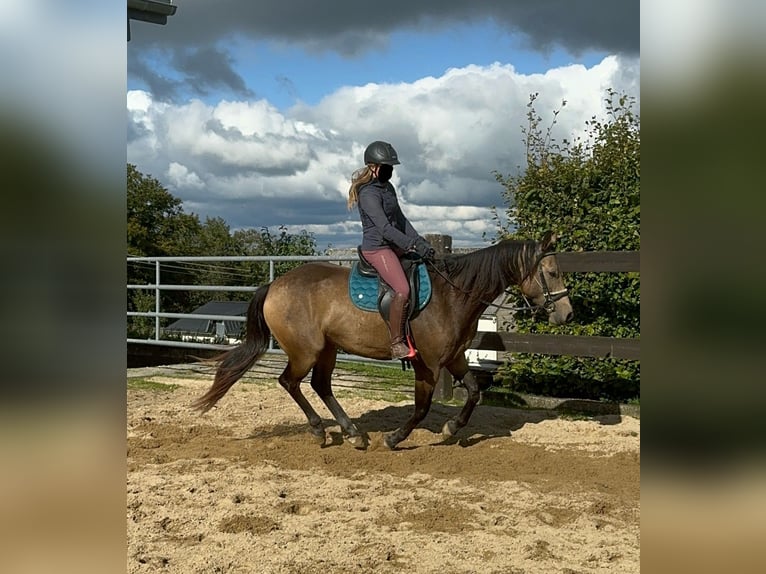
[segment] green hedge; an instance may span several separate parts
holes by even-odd
[[[562,234],[556,247],[558,251],[640,250],[640,118],[633,111],[634,99],[608,90],[605,98],[606,120],[587,120],[583,138],[572,141],[554,139],[556,121],[562,110],[555,111],[551,122],[545,130],[534,106],[537,94],[530,96],[527,128],[522,129],[527,152],[527,165],[515,176],[494,175],[502,185],[508,223],[498,223],[498,237],[539,238],[549,229]],[[556,356],[516,354],[498,370],[495,381],[515,391],[553,396],[612,400],[635,400],[640,398],[640,365],[638,361]],[[638,273],[569,273],[565,277],[575,315],[574,322],[563,326],[553,326],[538,319],[516,316],[517,331],[521,332],[637,338],[640,334],[640,278]]]

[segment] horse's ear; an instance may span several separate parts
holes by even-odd
[[[558,234],[553,231],[549,231],[545,233],[541,242],[542,251],[546,252],[552,249],[554,245],[558,238]]]

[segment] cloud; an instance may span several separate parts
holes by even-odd
[[[200,189],[204,187],[204,183],[196,173],[189,171],[187,167],[175,162],[171,162],[166,173],[170,189],[179,188],[191,189],[195,188]]]
[[[205,94],[211,89],[222,87],[230,89],[233,93],[248,97],[254,95],[252,91],[248,89],[242,77],[233,70],[231,58],[222,50],[207,46],[201,48],[175,52],[173,62],[175,69],[185,76],[187,84],[198,93]]]
[[[133,25],[132,32],[137,42],[181,46],[190,41],[200,45],[212,45],[218,40],[233,34],[302,45],[312,51],[330,51],[352,56],[384,46],[390,33],[395,30],[439,30],[456,23],[472,23],[490,20],[501,26],[524,35],[532,48],[546,50],[556,45],[575,53],[591,50],[638,55],[640,0],[579,0],[544,0],[517,2],[505,0],[490,0],[483,2],[466,2],[462,0],[389,0],[381,9],[361,7],[356,0],[335,0],[331,2],[317,2],[313,0],[282,0],[278,3],[243,0],[220,0],[213,2],[202,0],[188,0],[183,2],[166,27]]]
[[[501,188],[493,173],[512,174],[525,163],[521,127],[526,124],[528,94],[540,92],[535,107],[546,123],[553,119],[553,110],[561,109],[553,134],[557,139],[571,139],[584,129],[586,120],[602,114],[605,90],[616,82],[637,86],[638,67],[635,59],[611,56],[591,68],[575,65],[553,69],[544,74],[523,75],[508,65],[470,66],[448,70],[442,76],[423,78],[414,82],[342,87],[314,106],[301,104],[283,112],[264,100],[222,101],[214,105],[195,100],[180,104],[158,101],[150,93],[138,90],[127,92],[129,128],[128,157],[143,173],[166,175],[187,211],[222,218],[233,228],[287,225],[291,229],[335,230],[336,234],[318,237],[321,243],[358,243],[357,213],[346,210],[346,199],[351,173],[361,165],[364,146],[378,138],[394,143],[402,163],[393,174],[404,210],[420,233],[451,233],[455,244],[475,243],[482,232],[494,232],[490,206],[502,205]]]
[[[170,78],[159,73],[150,65],[146,56],[143,55],[138,57],[128,57],[127,64],[127,71],[129,76],[140,78],[156,99],[167,101],[171,101],[177,98],[183,87],[183,83],[179,80]]]
[[[252,97],[253,93],[236,70],[234,60],[220,47],[248,41],[265,42],[274,47],[298,48],[312,57],[334,53],[349,60],[387,51],[393,32],[421,34],[439,33],[456,26],[493,25],[514,35],[522,46],[541,53],[550,53],[559,48],[573,55],[595,52],[637,57],[639,52],[639,0],[544,0],[516,2],[501,0],[470,2],[463,0],[390,0],[382,10],[365,9],[354,0],[319,2],[312,0],[282,0],[278,3],[241,0],[186,0],[164,27],[133,21],[131,46],[128,52],[128,70],[131,78],[139,80],[159,99],[171,100],[191,95],[203,98],[219,89],[239,97]],[[287,96],[294,97],[297,93],[284,74],[277,74],[274,81]],[[157,73],[157,65],[163,66],[168,73]]]

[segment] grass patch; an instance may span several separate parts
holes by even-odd
[[[143,390],[166,391],[172,391],[180,386],[178,385],[161,383],[148,380],[141,378],[129,378],[127,381],[127,388],[130,390]]]
[[[495,406],[517,408],[525,408],[528,406],[526,400],[520,395],[504,387],[490,387],[482,391],[482,404],[490,406]]]
[[[408,394],[391,390],[380,390],[382,389],[371,390],[360,387],[352,390],[346,389],[339,389],[334,392],[338,399],[349,398],[354,398],[361,397],[372,400],[379,400],[391,402],[413,401],[412,394]]]
[[[388,365],[368,363],[357,363],[353,362],[339,361],[336,366],[336,368],[353,374],[377,379],[383,382],[412,385],[414,380],[414,375],[412,370],[403,371],[400,365]]]
[[[563,420],[576,421],[588,421],[593,420],[593,417],[598,415],[594,413],[587,413],[571,409],[563,408],[565,409],[558,409],[556,410],[558,418]]]
[[[410,369],[403,372],[399,364],[387,364],[363,363],[339,361],[336,366],[335,389],[337,396],[361,396],[365,398],[395,402],[406,400],[411,400],[414,387],[414,372]],[[357,379],[362,379],[366,382],[361,382]],[[353,381],[355,377],[358,381]]]

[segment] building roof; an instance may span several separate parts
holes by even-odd
[[[127,0],[127,40],[131,41],[130,20],[142,21],[157,24],[166,25],[168,16],[176,14],[177,7],[172,4],[172,0]]]
[[[219,321],[208,319],[197,319],[189,317],[176,320],[163,330],[167,332],[206,335],[216,336],[216,325]],[[249,305],[249,301],[211,301],[195,309],[191,314],[238,316],[244,316]],[[243,333],[244,322],[223,319],[226,336],[237,337]]]

